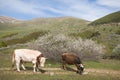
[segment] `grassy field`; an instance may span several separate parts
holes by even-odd
[[[48,60],[46,63],[44,71],[45,70],[46,72],[45,73],[37,72],[38,73],[33,73],[32,64],[30,63],[25,64],[25,65],[27,69],[26,71],[16,72],[16,71],[11,69],[12,50],[14,50],[12,49],[7,51],[5,51],[1,53],[0,54],[0,80],[22,80],[20,79],[27,80],[80,80],[78,79],[83,80],[102,80],[100,79],[105,80],[120,80],[120,76],[119,76],[120,74],[118,74],[120,71],[120,61],[116,60],[102,60],[98,62],[90,61],[84,61],[82,62],[86,65],[85,66],[86,71],[89,71],[89,73],[85,75],[80,75],[75,73],[77,72],[69,71],[65,71],[59,68],[61,68],[61,63],[57,62],[57,63],[52,62]],[[72,66],[70,66],[68,67],[73,69],[76,67]],[[46,70],[50,68],[53,70],[48,70]],[[55,74],[53,75],[51,75],[51,72]],[[55,70],[54,69],[58,68],[59,69]],[[108,71],[109,73],[106,72]]]

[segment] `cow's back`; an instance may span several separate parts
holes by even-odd
[[[71,65],[76,63],[80,63],[80,61],[79,57],[76,56],[76,55],[68,53],[63,53],[62,56],[62,60],[66,62],[67,64],[71,64]]]
[[[36,50],[24,49],[17,49],[14,51],[15,55],[16,58],[20,58],[24,61],[30,61],[34,59],[37,59],[35,58],[41,54],[42,53]]]

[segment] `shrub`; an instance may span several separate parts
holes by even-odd
[[[45,56],[49,58],[50,60],[59,61],[60,61],[61,55],[62,52],[66,51],[71,53],[75,53],[83,59],[92,60],[99,60],[102,56],[104,53],[104,47],[91,40],[83,40],[80,38],[78,39],[72,38],[62,34],[54,35],[48,34],[50,35],[43,36],[39,38],[39,39],[34,42],[29,44],[29,48],[40,50],[41,52],[45,54]]]
[[[7,47],[7,44],[3,41],[1,42],[0,43],[0,48],[3,47]]]
[[[111,58],[119,59],[120,61],[120,44],[118,45],[113,49],[112,53]]]
[[[120,30],[117,30],[115,33],[119,35],[120,35]]]

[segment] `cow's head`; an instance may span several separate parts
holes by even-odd
[[[44,67],[45,63],[47,58],[43,57],[41,57],[40,60],[40,66],[43,67]]]
[[[84,68],[83,64],[80,64],[80,69],[83,73],[84,70]]]
[[[78,71],[78,73],[82,74],[84,70],[84,68],[83,64],[79,64]]]

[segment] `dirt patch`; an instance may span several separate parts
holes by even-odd
[[[52,76],[52,75],[59,74],[76,74],[75,70],[77,70],[74,68],[73,67],[74,71],[69,70],[71,71],[68,70],[66,71],[60,68],[42,68],[41,70],[45,71],[43,72],[39,71],[41,72],[35,72],[35,73],[31,70],[27,70],[25,71],[21,70],[21,72],[16,72],[18,71],[13,70],[10,68],[0,68],[0,70],[10,72],[12,71],[13,75],[14,73],[17,74],[48,74]],[[120,75],[120,71],[113,70],[101,69],[96,69],[88,68],[87,70],[86,68],[83,74],[85,75],[86,74],[111,74]]]

